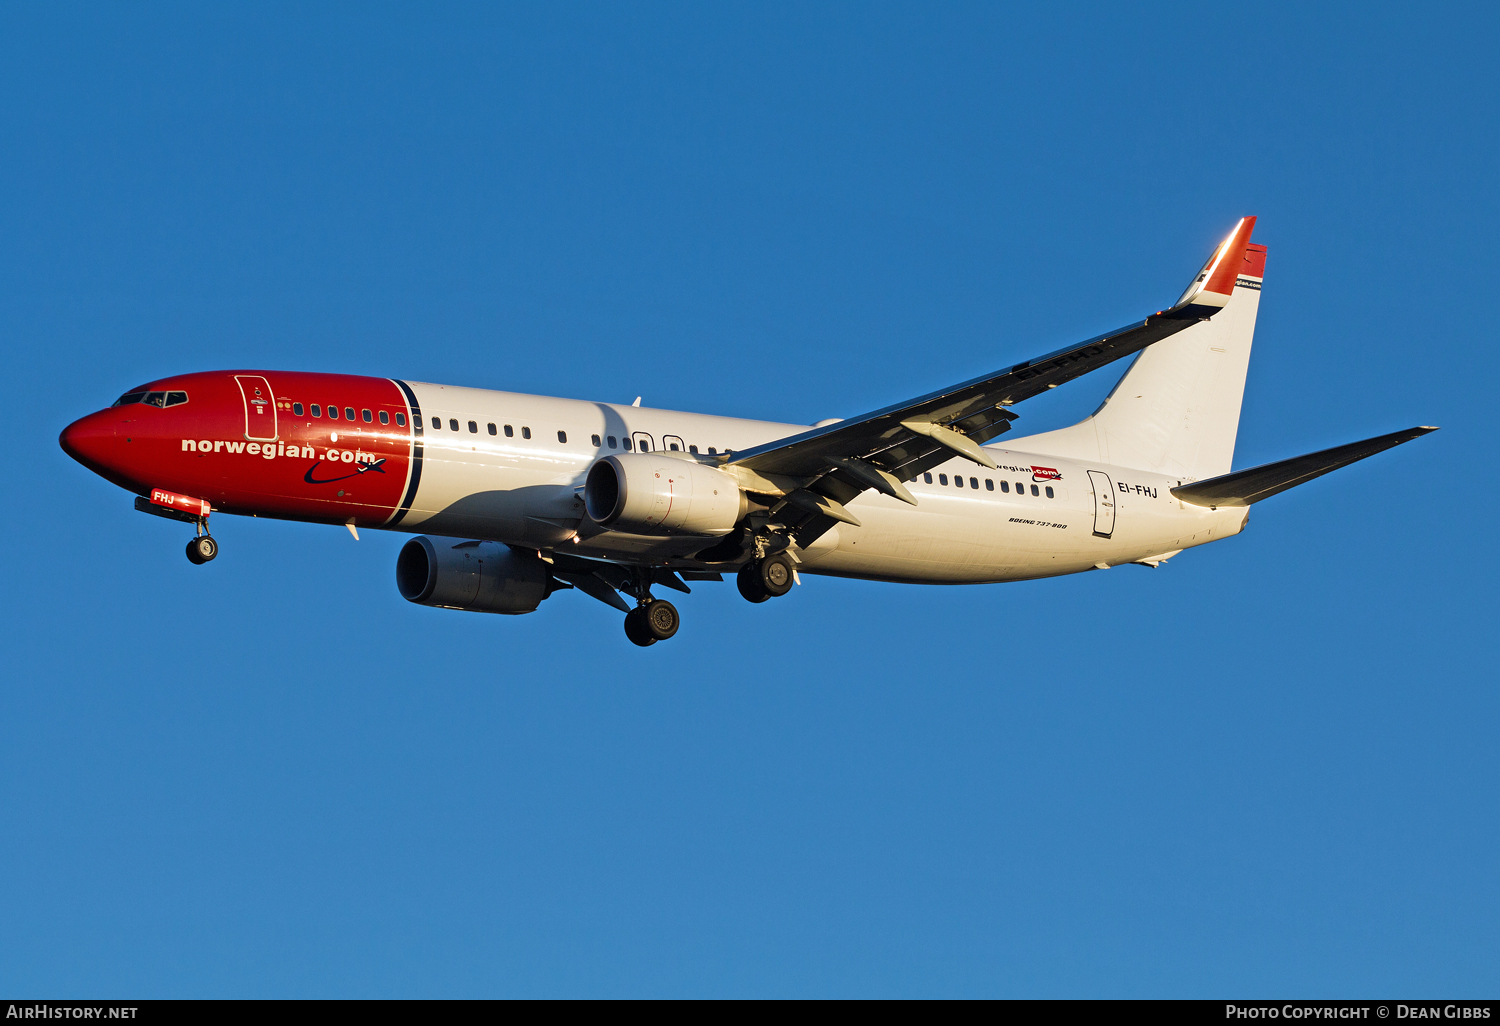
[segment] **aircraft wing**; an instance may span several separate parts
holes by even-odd
[[[811,515],[858,524],[841,505],[869,487],[915,504],[903,483],[958,454],[992,470],[996,466],[980,446],[1009,429],[1012,405],[1134,353],[1216,313],[1229,302],[1256,219],[1245,216],[1216,250],[1175,305],[1123,328],[959,384],[847,420],[732,454],[724,466],[750,472],[750,478],[816,480],[790,492],[779,488],[787,502]]]

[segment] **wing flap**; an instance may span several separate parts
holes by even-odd
[[[591,572],[580,572],[555,570],[553,576],[605,604],[627,613],[631,611],[631,606],[622,599],[616,589]]]

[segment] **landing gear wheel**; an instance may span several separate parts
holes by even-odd
[[[778,597],[787,594],[795,583],[794,567],[790,558],[783,553],[768,557],[760,562],[759,576],[767,594],[772,597]]]
[[[680,617],[674,605],[664,600],[650,600],[645,604],[632,609],[626,616],[624,623],[625,632],[630,641],[639,646],[646,647],[674,636],[680,625]]]
[[[629,640],[638,646],[645,647],[655,644],[658,639],[651,634],[646,622],[646,607],[637,607],[626,614],[624,622],[624,629]]]
[[[653,600],[644,607],[647,630],[654,640],[666,640],[674,636],[680,626],[680,617],[674,605],[666,600]]]
[[[187,559],[196,565],[200,565],[214,559],[218,552],[218,545],[209,535],[202,535],[190,540],[186,548]]]
[[[761,580],[759,565],[755,562],[751,562],[742,567],[737,575],[737,586],[742,596],[748,601],[754,603],[761,603],[766,601],[771,597]]]

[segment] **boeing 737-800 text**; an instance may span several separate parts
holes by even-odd
[[[207,524],[215,511],[417,534],[399,553],[395,574],[401,595],[414,602],[458,610],[526,614],[560,589],[575,589],[623,611],[629,640],[644,647],[677,633],[678,611],[652,592],[736,574],[740,592],[753,603],[784,595],[807,573],[929,585],[1018,581],[1133,563],[1154,567],[1185,549],[1240,533],[1254,502],[1432,430],[1418,427],[1252,469],[1230,472],[1266,256],[1250,239],[1255,218],[1244,218],[1217,249],[1175,305],[1114,332],[873,413],[811,427],[363,376],[254,370],[190,373],[143,384],[63,430],[60,444],[77,461],[137,496],[136,509],[194,524],[187,558],[201,565],[218,554]],[[1022,401],[1129,355],[1136,358],[1099,411],[1073,427],[997,444]]]

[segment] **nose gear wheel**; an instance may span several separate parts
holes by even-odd
[[[214,539],[205,533],[190,540],[186,548],[186,555],[190,562],[199,565],[213,560],[218,555],[218,546]]]

